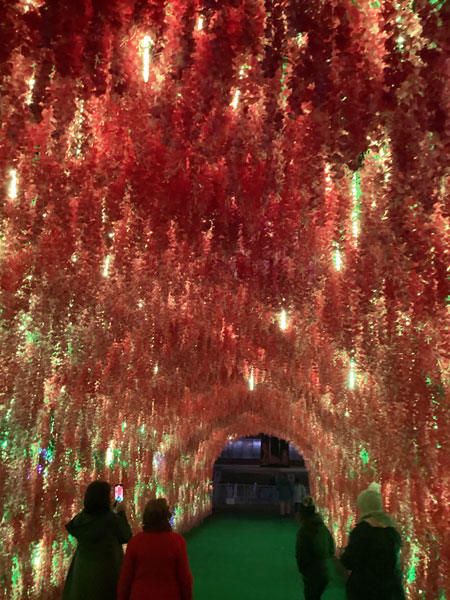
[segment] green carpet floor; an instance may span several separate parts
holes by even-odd
[[[194,579],[194,600],[303,600],[301,577],[297,570],[295,559],[295,540],[298,527],[294,520],[274,516],[243,514],[224,514],[211,517],[186,535],[190,564]]]

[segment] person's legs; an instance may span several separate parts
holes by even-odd
[[[307,578],[303,577],[304,587],[304,596],[305,600],[321,600],[321,596],[325,586],[320,582],[317,581],[313,578]]]
[[[280,500],[280,513],[283,517],[286,513],[286,501],[282,500]]]

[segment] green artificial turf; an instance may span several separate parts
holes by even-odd
[[[293,519],[272,516],[244,514],[224,514],[211,516],[203,523],[186,534],[186,538],[190,564],[194,579],[194,600],[303,600],[302,581],[295,562],[295,539],[298,526]]]

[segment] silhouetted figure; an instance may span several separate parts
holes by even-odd
[[[306,490],[305,486],[301,483],[299,478],[296,478],[293,488],[293,494],[294,510],[295,514],[298,514],[300,510],[300,505],[302,504],[303,500],[306,495]]]
[[[280,510],[280,514],[283,516],[292,514],[293,487],[291,483],[285,474],[282,474],[276,481],[276,486],[279,494]]]
[[[327,585],[334,576],[335,571],[334,556],[335,548],[332,536],[316,509],[313,498],[306,496],[300,506],[298,519],[300,524],[296,544],[296,557],[298,568],[303,577],[305,600],[319,600]]]
[[[63,593],[62,600],[116,600],[117,594],[117,585],[123,558],[122,544],[127,543],[132,535],[123,507],[114,512],[111,508],[111,488],[108,482],[101,481],[95,481],[88,486],[84,498],[84,510],[73,518],[66,526],[67,531],[77,539],[77,547],[68,572]]]
[[[349,543],[342,556],[341,561],[345,568],[352,571],[347,583],[348,600],[405,600],[405,595],[402,582],[402,575],[399,562],[399,554],[401,546],[401,538],[391,518],[384,512],[382,498],[380,492],[380,484],[372,483],[369,488],[360,494],[357,500],[360,516],[360,520],[350,534]]]
[[[118,600],[147,600],[151,598],[173,600],[192,600],[192,590],[193,580],[189,566],[185,539],[180,534],[173,532],[170,523],[171,514],[165,498],[149,500],[145,508],[143,518],[143,531],[134,536],[128,544],[118,587]]]

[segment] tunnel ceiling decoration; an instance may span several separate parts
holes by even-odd
[[[381,480],[388,507],[405,536],[403,563],[411,598],[450,599],[450,529],[449,308],[450,3],[443,1],[289,0],[9,0],[3,4],[0,28],[1,119],[1,423],[1,584],[7,598],[56,598],[74,547],[62,525],[78,510],[85,485],[96,477],[123,482],[135,529],[144,503],[151,494],[166,494],[176,511],[175,524],[185,530],[209,512],[211,465],[229,438],[264,431],[290,440],[307,458],[312,487],[341,546],[354,519],[356,493],[373,479]]]

